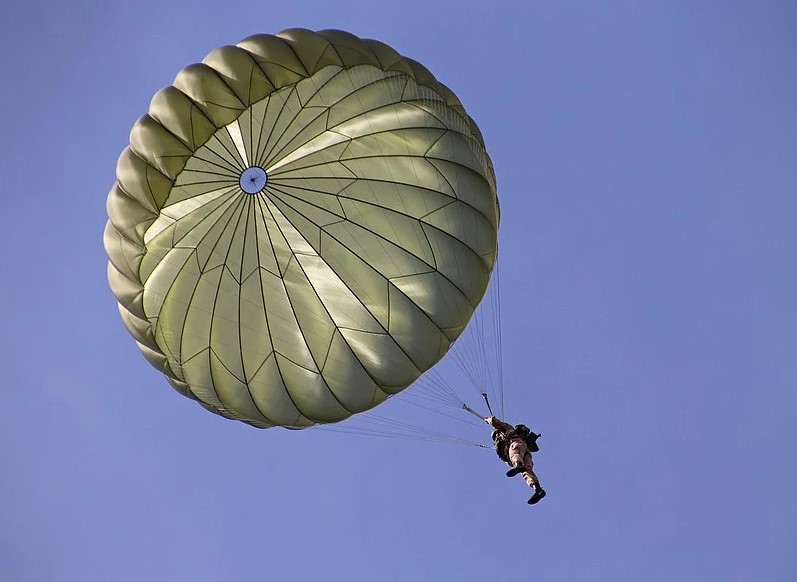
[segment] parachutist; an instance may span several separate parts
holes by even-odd
[[[491,415],[483,420],[493,427],[492,438],[498,457],[509,465],[510,469],[506,473],[507,477],[513,477],[521,473],[525,481],[535,491],[526,503],[535,504],[543,498],[546,494],[533,470],[532,452],[537,452],[539,449],[535,442],[540,435],[532,432],[524,425],[520,424],[513,426]]]

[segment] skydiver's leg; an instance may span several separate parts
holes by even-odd
[[[522,474],[524,479],[529,486],[534,488],[534,492],[527,502],[530,504],[535,504],[544,497],[545,497],[546,493],[539,483],[539,480],[533,470],[533,463],[531,454],[527,451],[524,457],[525,470]]]
[[[506,474],[508,477],[512,477],[526,470],[524,460],[525,456],[529,454],[526,446],[524,442],[515,440],[510,443],[509,450],[509,462],[512,467]]]
[[[523,458],[523,462],[524,468],[523,472],[521,473],[525,481],[529,487],[535,488],[535,491],[539,486],[539,480],[533,470],[533,463],[531,454],[527,451]]]

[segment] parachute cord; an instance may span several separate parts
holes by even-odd
[[[471,363],[479,360],[469,326],[457,342],[456,347],[451,351],[452,359],[478,395],[485,389],[484,384],[477,370],[474,368],[475,364]],[[457,348],[462,345],[462,351],[466,352],[464,355],[457,352]],[[478,314],[472,323],[478,323]]]
[[[463,403],[456,390],[454,390],[436,370],[432,369],[418,379],[411,389],[413,390],[417,387],[422,390],[431,391],[446,403],[452,406],[457,407]]]
[[[500,270],[496,262],[493,279],[488,293],[491,297],[485,299],[476,311],[470,324],[460,337],[451,352],[451,359],[474,389],[479,399],[484,392],[490,394],[500,416],[504,416],[504,405],[500,297]],[[483,312],[487,310],[491,311],[489,316]],[[489,325],[485,320],[488,316],[490,320]]]
[[[479,424],[466,418],[463,418],[448,414],[435,409],[412,401],[405,397],[398,396],[399,399],[408,404],[434,412],[436,414],[441,415],[472,426],[480,426]],[[470,412],[482,420],[483,417],[468,407],[463,402],[462,408]]]
[[[493,303],[493,325],[494,335],[496,342],[495,359],[495,363],[497,371],[497,382],[498,396],[497,405],[502,419],[505,413],[504,404],[503,363],[502,340],[501,295],[500,290],[500,265],[496,261],[495,272],[495,293],[492,297]]]
[[[462,408],[467,412],[478,418],[484,420],[484,417],[465,404],[463,404]]]
[[[440,444],[474,447],[484,449],[492,448],[481,443],[452,437],[440,438],[436,438],[374,430],[362,429],[329,425],[323,425],[309,430],[317,430],[327,432],[333,432],[358,435],[372,437],[406,440],[410,440]]]
[[[395,420],[383,416],[370,414],[360,417],[355,417],[340,424],[334,425],[320,425],[314,428],[335,432],[346,432],[365,435],[398,438],[402,438],[432,442],[451,443],[482,447],[480,443],[466,439],[452,436],[441,432]]]
[[[486,341],[480,342],[481,346],[482,357],[481,361],[485,369],[485,382],[486,386],[483,388],[486,392],[490,391],[493,384],[492,379],[489,373],[489,363],[486,346]],[[485,338],[484,334],[482,332],[482,338]],[[493,315],[493,321],[495,316]],[[481,320],[480,323],[481,326]]]
[[[428,390],[431,386],[425,386],[423,381],[419,384],[417,380],[415,385],[409,389],[402,392],[398,399],[432,411],[437,414],[460,420],[462,422],[467,422],[453,415],[447,414],[435,409],[412,402],[413,398],[450,406],[466,410],[480,419],[484,419],[484,416],[473,411],[456,393],[435,371],[431,371],[429,378],[423,377],[419,380],[427,379],[434,388],[447,391],[447,396],[445,399],[429,397],[433,394],[424,392],[424,389]],[[469,422],[467,423],[476,426],[480,425]]]

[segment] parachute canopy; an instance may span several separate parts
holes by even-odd
[[[143,354],[179,392],[196,400],[212,412],[256,426],[298,428],[339,421],[377,405],[402,390],[441,359],[465,327],[486,290],[496,258],[499,215],[494,172],[479,131],[454,94],[421,65],[377,41],[361,39],[345,32],[292,29],[275,35],[257,35],[211,52],[203,61],[180,70],[173,84],[154,95],[148,112],[132,128],[129,147],[121,154],[107,203],[109,218],[103,241],[109,257],[108,276],[124,322]]]

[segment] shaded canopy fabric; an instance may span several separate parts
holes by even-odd
[[[345,32],[293,29],[274,35],[257,35],[211,52],[202,63],[183,68],[172,85],[156,93],[147,114],[136,123],[117,165],[117,180],[109,195],[105,247],[109,257],[108,276],[124,322],[146,358],[180,391],[215,413],[259,427],[299,428],[338,421],[371,408],[405,388],[442,358],[465,327],[486,290],[497,253],[498,207],[494,173],[480,133],[455,96],[422,66],[378,41],[361,39]]]

